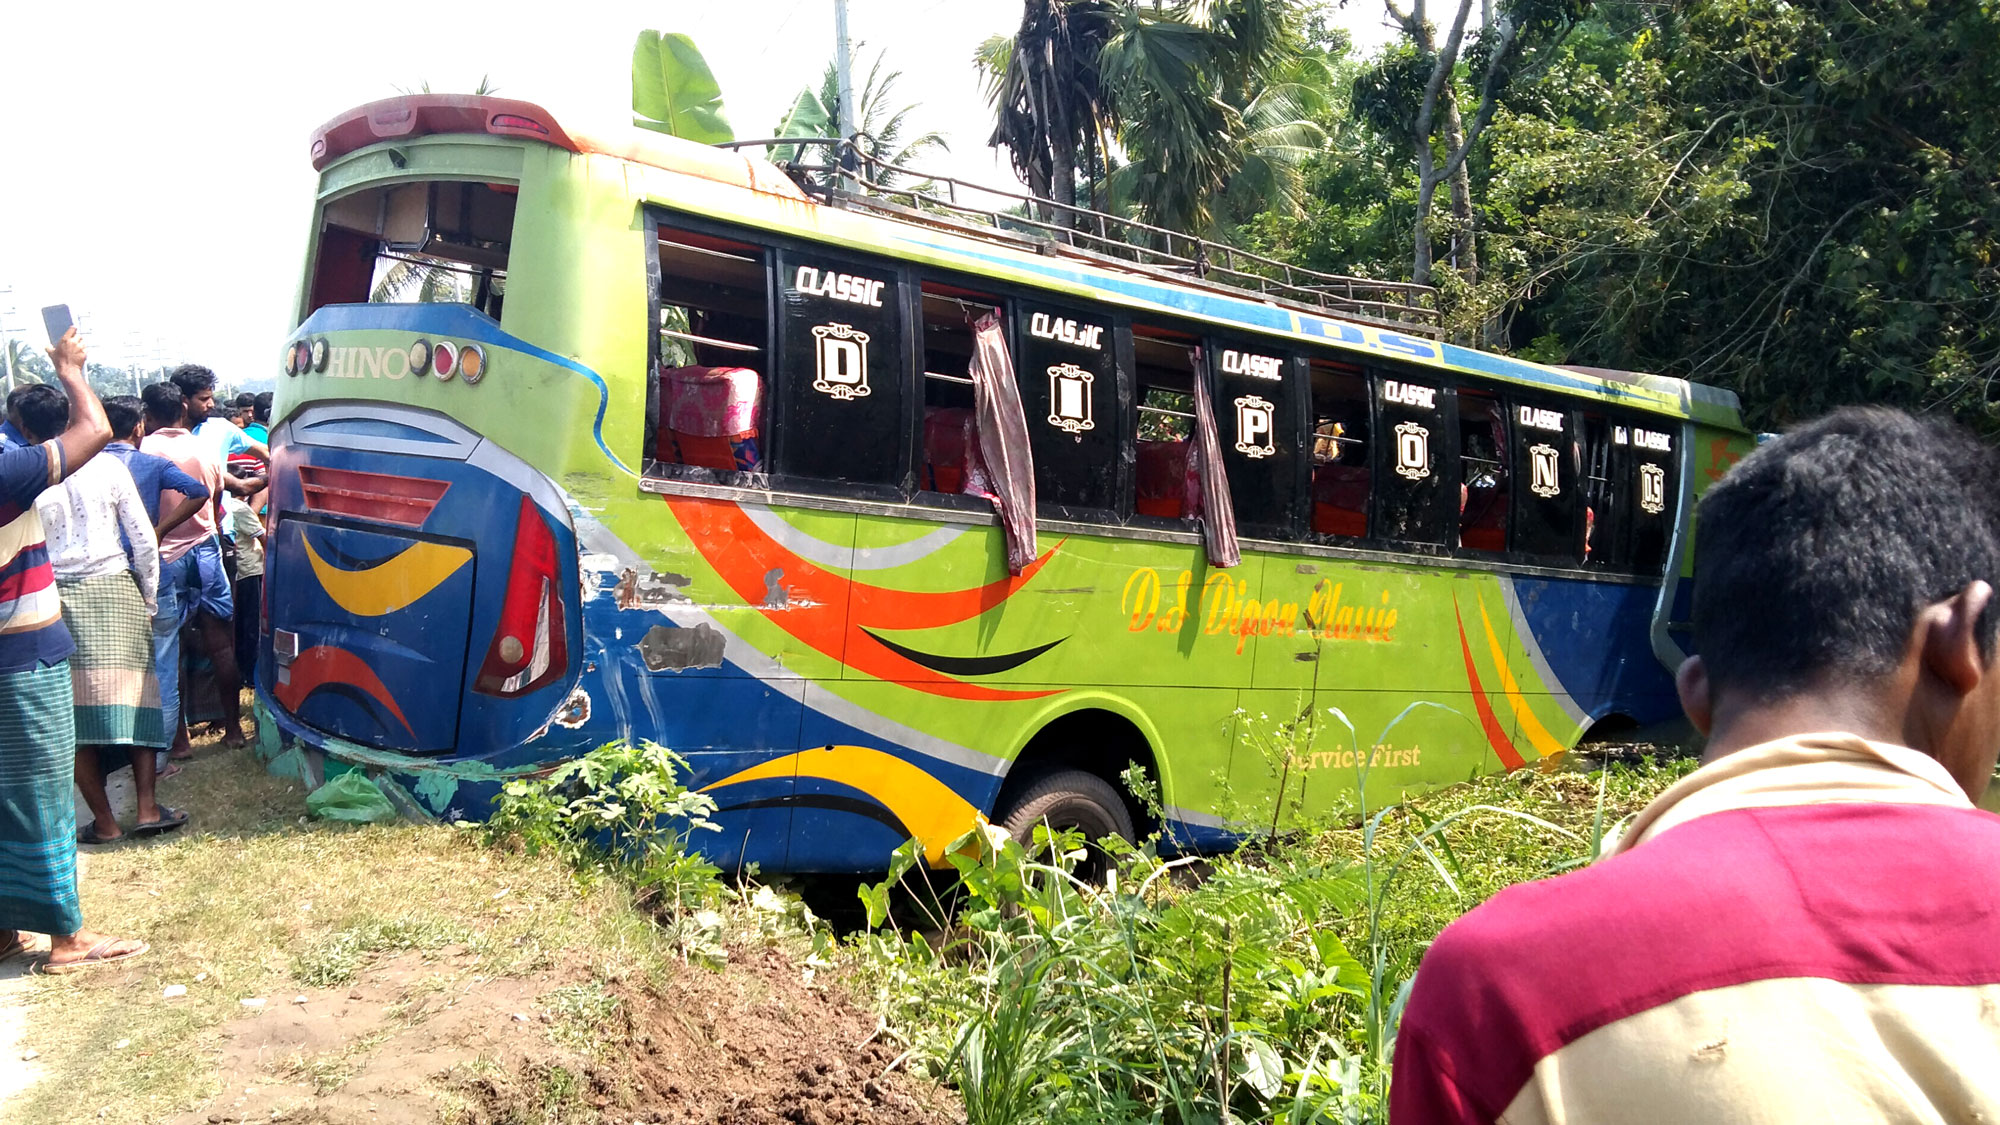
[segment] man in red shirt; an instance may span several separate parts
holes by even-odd
[[[1846,409],[1766,444],[1744,460],[1702,500],[1697,519],[1693,657],[1677,675],[1685,712],[1708,739],[1703,765],[1642,812],[1605,859],[1579,873],[1507,889],[1445,930],[1423,959],[1396,1043],[1390,1114],[1398,1125],[1470,1122],[2000,1121],[2000,819],[1975,808],[2000,753],[2000,606],[2000,458],[1962,432],[1884,409]]]

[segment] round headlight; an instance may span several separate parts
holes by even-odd
[[[296,345],[288,343],[284,349],[283,368],[288,376],[296,375],[298,370],[298,349]]]
[[[466,344],[459,351],[458,362],[462,381],[468,385],[477,384],[485,375],[485,359],[483,348],[475,344]]]
[[[431,348],[428,341],[420,339],[411,345],[408,354],[409,367],[412,374],[420,376],[428,372],[431,364]]]
[[[310,365],[312,370],[316,372],[324,372],[330,355],[330,348],[325,338],[318,338],[311,341],[310,350]]]
[[[456,346],[449,341],[440,341],[433,346],[432,366],[435,376],[440,380],[450,380],[456,372],[458,352]]]

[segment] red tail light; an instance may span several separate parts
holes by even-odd
[[[567,657],[563,605],[560,594],[561,577],[556,539],[545,518],[529,498],[523,497],[518,518],[512,562],[499,624],[474,685],[475,691],[488,695],[519,696],[546,685],[567,670]]]

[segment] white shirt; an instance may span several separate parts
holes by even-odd
[[[52,568],[59,580],[72,581],[128,571],[134,573],[150,614],[157,609],[159,554],[154,532],[130,472],[114,456],[98,455],[85,462],[62,485],[43,491],[34,502],[44,528]]]

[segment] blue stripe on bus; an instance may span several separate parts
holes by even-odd
[[[596,445],[614,465],[629,475],[635,475],[609,447],[602,435],[602,426],[608,409],[609,387],[600,375],[584,365],[508,334],[491,317],[465,304],[346,304],[323,306],[310,316],[293,336],[309,333],[354,330],[401,330],[466,339],[483,344],[504,347],[569,370],[588,379],[598,391],[599,399],[592,430]]]

